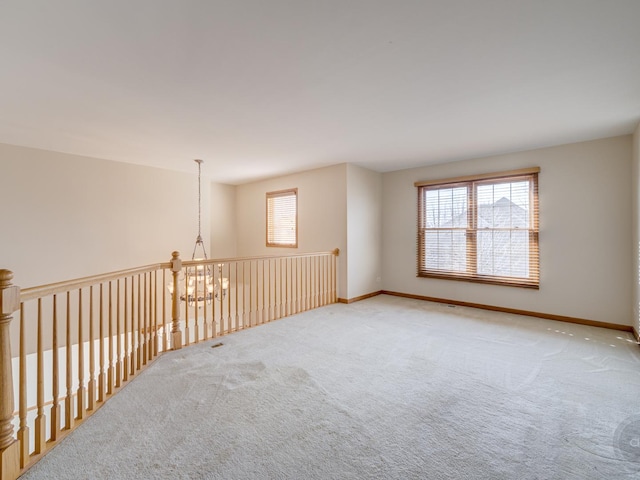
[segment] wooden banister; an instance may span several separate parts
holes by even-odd
[[[50,295],[64,293],[82,288],[88,287],[133,275],[146,273],[158,270],[164,268],[170,268],[170,264],[166,263],[160,263],[129,269],[86,277],[34,287],[22,289],[20,292],[20,301],[25,302]]]
[[[179,252],[173,251],[171,261],[24,289],[12,285],[13,272],[0,269],[0,480],[14,480],[37,461],[161,353],[270,322],[283,317],[335,302],[337,297],[337,249],[329,252],[181,261]],[[20,315],[18,352],[13,360],[10,341],[10,325],[13,313],[19,309]],[[12,360],[18,361],[20,389],[14,392]]]

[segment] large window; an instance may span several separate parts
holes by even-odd
[[[267,246],[284,247],[297,247],[297,189],[282,190],[284,191],[270,192],[266,193],[267,213],[266,223],[267,225]]]
[[[537,180],[539,167],[523,170],[435,181],[417,182],[418,197],[417,276],[452,279],[535,288],[539,287],[538,220],[538,197]]]

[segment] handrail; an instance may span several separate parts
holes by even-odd
[[[86,287],[133,275],[155,271],[164,268],[169,268],[169,263],[163,264],[159,263],[145,266],[128,269],[90,276],[33,287],[25,288],[20,290],[20,298],[22,302],[33,300],[38,298]]]
[[[20,289],[20,297],[23,302],[32,300],[42,297],[65,292],[68,290],[74,290],[132,275],[170,268],[171,264],[168,262],[164,262],[101,274],[32,287],[24,288]],[[183,266],[193,266],[205,264],[212,264],[282,258],[293,258],[319,256],[329,254],[339,255],[339,249],[335,249],[330,252],[317,252],[281,255],[271,255],[238,257],[222,258],[218,259],[186,260],[182,261]]]
[[[182,266],[212,265],[222,263],[249,261],[289,258],[315,257],[319,256],[332,255],[338,256],[340,250],[337,248],[331,251],[321,251],[315,252],[280,255],[266,255],[258,256],[236,257],[225,258],[215,259],[217,258],[205,259],[182,260]],[[166,264],[166,268],[170,268],[170,264]]]

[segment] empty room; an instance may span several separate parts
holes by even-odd
[[[55,478],[316,479],[640,479],[640,2],[633,0],[398,0],[260,0],[8,1],[0,4],[0,389],[0,480]]]

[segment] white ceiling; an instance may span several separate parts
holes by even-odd
[[[203,173],[216,181],[233,184],[348,161],[380,172],[629,133],[640,120],[640,0],[75,0],[0,0],[0,142],[191,172],[197,169],[191,159],[204,158]]]

